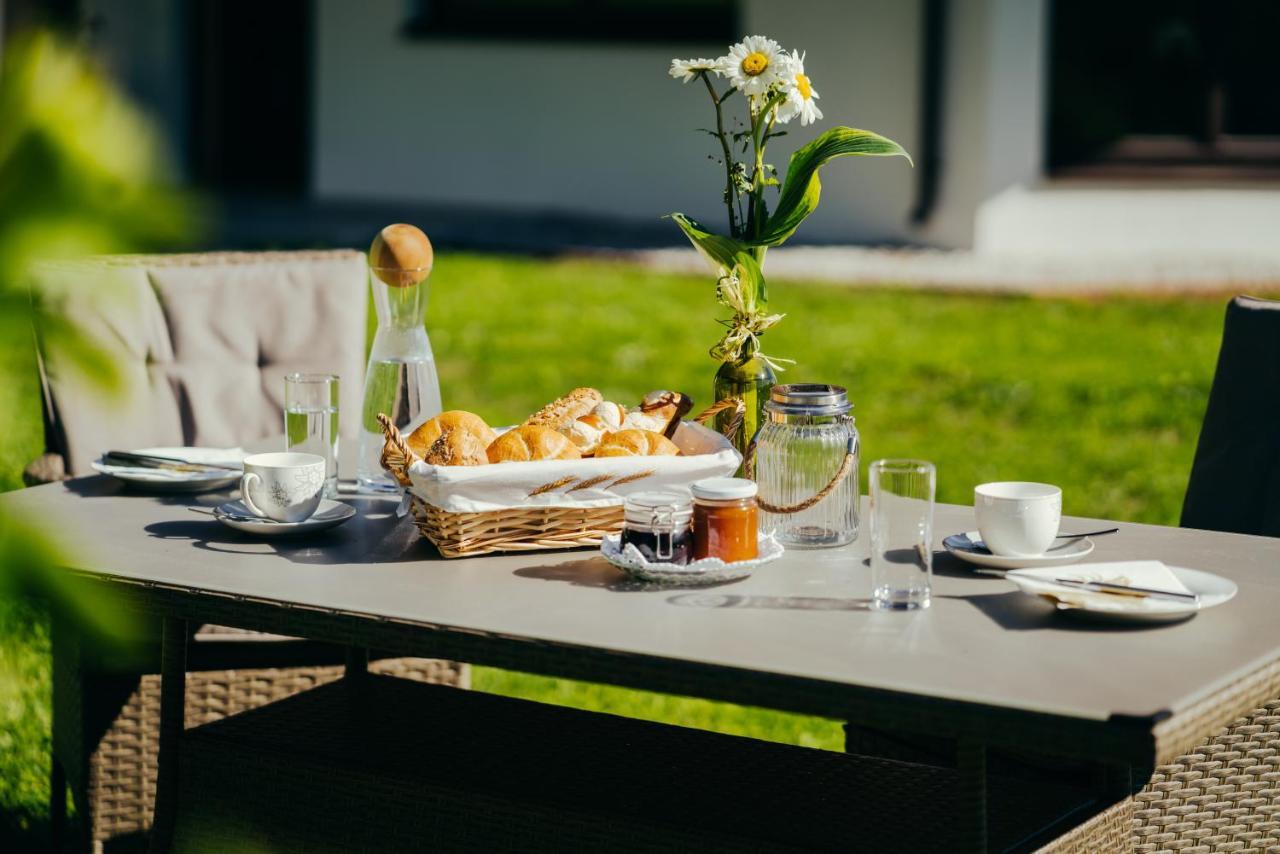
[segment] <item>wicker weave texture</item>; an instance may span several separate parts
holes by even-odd
[[[1280,851],[1280,699],[1253,710],[1169,765],[1160,766],[1146,788],[1135,796],[1134,827],[1137,851],[1146,854],[1177,852],[1184,854],[1249,851]]]
[[[419,532],[436,546],[442,556],[448,558],[480,555],[498,552],[528,551],[598,546],[605,535],[621,531],[623,516],[622,507],[580,508],[537,507],[474,513],[452,513],[429,504],[416,496],[411,496],[411,512]]]
[[[111,838],[144,832],[149,828],[154,807],[160,712],[160,676],[145,674],[89,759],[89,811],[95,849]],[[279,669],[252,669],[187,673],[185,723],[190,728],[274,702],[340,678],[344,672],[341,665]],[[370,663],[371,671],[419,681],[466,686],[466,667],[455,663],[423,659],[392,659]]]
[[[1097,854],[1102,851],[1108,854],[1127,854],[1134,851],[1133,834],[1133,799],[1125,799],[1119,803],[1105,810],[1037,850],[1037,854]]]
[[[271,851],[424,850],[689,851],[965,851],[971,841],[957,837],[956,813],[965,803],[958,771],[789,746],[441,687],[370,677],[328,686],[188,733],[182,754],[176,847],[186,851],[221,851],[230,839],[260,843]],[[1077,791],[1000,779],[992,781],[993,847],[1003,849],[1079,798]]]

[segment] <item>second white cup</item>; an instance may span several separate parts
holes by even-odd
[[[251,455],[244,460],[244,474],[241,479],[240,488],[244,504],[256,515],[280,522],[292,523],[305,520],[315,513],[321,500],[326,474],[326,460],[320,455],[288,452]]]
[[[1042,555],[1057,537],[1062,513],[1062,492],[1059,487],[1049,484],[1030,482],[995,482],[975,486],[975,511],[979,531],[984,543],[994,554],[1018,557],[1032,557]]]

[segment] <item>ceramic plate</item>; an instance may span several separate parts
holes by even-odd
[[[1058,538],[1044,554],[1036,557],[1015,557],[994,555],[983,543],[977,530],[945,537],[943,544],[947,551],[961,560],[980,566],[999,569],[1010,569],[1060,566],[1080,560],[1094,551],[1094,542],[1088,538]]]
[[[1057,608],[1072,615],[1105,621],[1130,622],[1171,622],[1185,619],[1204,609],[1223,604],[1233,598],[1238,590],[1237,585],[1228,579],[1203,571],[1173,566],[1167,567],[1189,591],[1199,595],[1199,602],[1187,602],[1172,600],[1143,599],[1127,596],[1111,596],[1095,594],[1081,595],[1069,588],[1052,584],[1053,578],[1062,576],[1059,570],[1047,569],[1023,569],[1010,572],[1004,577],[1016,584],[1022,592],[1044,598],[1046,592],[1053,590],[1069,596],[1071,601],[1056,600]],[[1071,571],[1072,577],[1084,573],[1088,566]]]
[[[93,469],[135,486],[158,492],[188,493],[210,491],[226,487],[238,482],[242,472],[217,470],[190,472],[172,472],[104,464],[100,458],[91,463]],[[132,453],[180,458],[195,462],[205,462],[229,465],[244,457],[243,452],[232,455],[221,449],[185,447],[151,447],[134,449]]]
[[[649,563],[631,544],[623,548],[618,535],[607,535],[601,544],[601,554],[612,564],[639,581],[674,586],[705,586],[724,583],[749,577],[755,568],[781,557],[785,549],[770,536],[759,538],[759,555],[755,560],[726,563],[716,558],[709,558],[682,565],[663,563]]]
[[[299,534],[319,531],[339,525],[356,515],[355,507],[328,499],[322,499],[315,514],[307,520],[294,523],[282,523],[256,517],[240,499],[225,503],[215,509],[214,516],[225,525],[234,529],[260,536],[277,536]]]

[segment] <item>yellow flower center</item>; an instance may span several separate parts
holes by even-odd
[[[749,54],[742,60],[741,67],[743,72],[749,76],[757,76],[765,71],[769,64],[768,57],[757,51]]]
[[[810,100],[812,95],[812,87],[809,79],[805,74],[801,73],[795,75],[795,83],[800,94],[805,101]]]

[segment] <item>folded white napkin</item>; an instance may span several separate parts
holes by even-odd
[[[241,447],[226,448],[173,447],[136,449],[133,453],[170,458],[193,464],[214,465],[242,470],[244,458],[249,454]],[[106,473],[186,480],[198,477],[218,476],[216,472],[184,472],[138,466],[124,466],[97,462],[94,468]]]
[[[1155,611],[1182,610],[1194,603],[1160,599],[1120,595],[1083,590],[1055,583],[1056,578],[1130,586],[1180,593],[1192,593],[1164,563],[1153,560],[1139,560],[1090,564],[1069,568],[1049,568],[1029,570],[1014,570],[1006,573],[1006,578],[1015,582],[1027,592],[1048,595],[1069,606],[1108,611]]]

